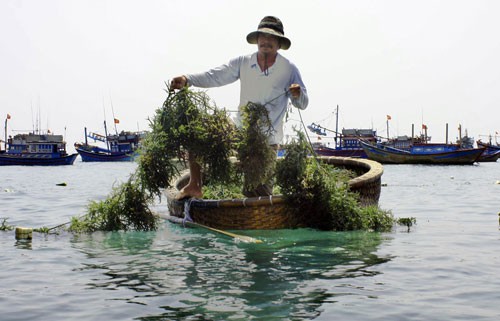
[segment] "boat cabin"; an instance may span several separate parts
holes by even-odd
[[[66,144],[63,139],[63,135],[36,134],[30,133],[28,134],[18,134],[13,137],[9,137],[8,142],[8,148],[6,153],[11,154],[43,154],[66,153]]]
[[[373,143],[377,143],[376,131],[372,129],[342,129],[342,134],[340,144],[341,149],[361,149],[361,145],[359,144],[359,140],[361,139],[368,142]]]

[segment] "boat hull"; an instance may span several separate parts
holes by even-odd
[[[0,156],[0,166],[13,165],[43,166],[71,165],[73,164],[75,160],[78,155],[77,153],[62,156],[58,157],[52,157],[51,155],[33,154],[14,154],[2,153]]]
[[[133,161],[138,154],[134,152],[130,153],[109,153],[97,152],[87,151],[76,147],[76,150],[80,156],[83,162],[128,162]]]
[[[434,153],[424,153],[420,154],[388,147],[381,147],[362,142],[360,142],[369,159],[385,164],[429,164],[452,165],[463,165],[472,164],[477,161],[480,156],[484,151],[484,148],[470,149],[460,149],[453,151]]]
[[[478,140],[477,143],[478,147],[484,148],[486,149],[485,151],[478,160],[480,162],[496,162],[500,157],[500,146],[494,145],[490,143],[485,143]]]
[[[363,149],[346,149],[338,148],[338,149],[321,146],[322,147],[318,147],[314,148],[315,153],[320,156],[333,156],[342,157],[363,158],[367,158],[367,156]]]
[[[486,152],[481,155],[478,159],[478,162],[496,162],[500,157],[500,150],[492,153],[488,153]]]

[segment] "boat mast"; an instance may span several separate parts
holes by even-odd
[[[10,117],[10,116],[8,113],[7,116],[5,120],[5,137],[4,146],[4,150],[7,151],[7,124],[8,120]]]
[[[448,123],[446,123],[446,134],[445,138],[446,136],[445,144],[448,144]],[[461,135],[460,132],[460,127],[459,130],[459,136]],[[461,139],[461,137],[458,138]]]
[[[338,146],[338,117],[339,109],[339,105],[337,105],[336,112],[336,122],[335,139],[335,148],[339,147]]]
[[[390,138],[389,131],[389,121],[390,117],[388,115],[386,120],[387,134],[387,140],[391,139]]]
[[[115,129],[116,136],[117,134],[118,136],[118,133],[116,123],[117,123],[114,112],[113,104],[111,99],[111,95],[110,97],[110,101],[112,110],[113,120],[114,125]]]
[[[109,151],[110,148],[108,138],[107,128],[106,124],[106,120],[104,120],[104,126],[105,134],[106,144]]]
[[[106,120],[106,114],[104,104],[104,95],[103,97],[103,106],[104,120],[104,124],[105,138],[107,149],[110,150],[110,146],[109,145],[107,129]]]

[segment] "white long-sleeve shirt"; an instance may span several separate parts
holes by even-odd
[[[269,144],[280,144],[283,138],[283,122],[289,99],[294,106],[300,109],[305,109],[308,104],[308,98],[307,91],[297,67],[287,59],[278,53],[274,64],[265,72],[261,70],[257,62],[257,53],[252,54],[231,59],[228,63],[212,69],[206,72],[186,75],[189,85],[204,88],[216,87],[226,85],[234,82],[240,79],[240,97],[239,110],[249,102],[264,105],[268,111],[272,126],[274,130],[272,135],[269,139]],[[301,87],[301,95],[297,98],[293,98],[288,91],[290,84],[299,84]],[[238,127],[240,124],[240,111],[236,120]]]

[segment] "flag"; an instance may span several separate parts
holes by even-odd
[[[115,124],[119,124],[120,121],[118,120],[120,119],[114,118],[114,122]]]
[[[11,119],[11,115],[9,114],[7,114],[7,119]]]
[[[390,115],[387,115],[387,120],[391,120],[392,119]]]
[[[426,130],[427,128],[428,127],[424,124],[422,124],[422,129]]]

